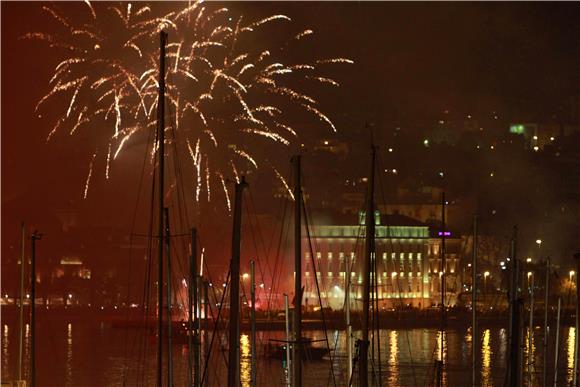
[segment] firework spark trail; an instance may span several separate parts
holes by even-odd
[[[284,178],[278,171],[276,168],[273,168],[275,174],[282,184],[286,190],[290,197],[292,201],[294,201],[294,197],[293,193],[288,184]]]
[[[195,201],[199,202],[201,191],[206,190],[208,202],[211,198],[212,178],[223,188],[229,211],[230,207],[229,193],[225,184],[227,175],[239,182],[240,174],[263,165],[270,165],[257,155],[258,147],[245,145],[242,151],[238,145],[241,136],[259,137],[288,148],[298,139],[299,133],[292,128],[296,123],[289,107],[296,107],[312,115],[336,132],[334,123],[322,110],[316,98],[301,91],[302,81],[339,87],[338,82],[322,72],[333,64],[353,64],[352,60],[345,58],[314,59],[305,63],[288,63],[285,48],[292,42],[307,41],[314,32],[308,29],[292,34],[286,43],[277,47],[255,48],[261,34],[266,34],[265,26],[271,23],[288,23],[292,20],[286,15],[274,15],[245,23],[243,16],[233,16],[227,8],[217,8],[199,1],[190,2],[167,13],[159,13],[157,5],[124,5],[110,6],[85,0],[84,7],[69,18],[57,6],[42,8],[67,31],[59,35],[32,31],[23,38],[45,41],[49,46],[63,51],[63,57],[55,68],[48,84],[49,91],[38,101],[35,112],[58,95],[70,96],[62,117],[58,119],[47,137],[47,142],[63,128],[73,135],[83,126],[104,127],[104,138],[94,148],[107,146],[105,178],[109,179],[110,169],[132,137],[155,128],[158,92],[157,35],[164,28],[172,40],[167,45],[166,99],[175,130],[182,134],[190,154],[194,177]],[[95,151],[85,189],[86,198],[96,155]],[[150,150],[152,158],[159,144],[154,144]],[[288,187],[283,177],[274,169],[277,177]]]
[[[89,187],[92,174],[93,170],[94,163],[97,153],[98,152],[95,152],[92,157],[89,166],[89,170],[86,181],[85,186],[83,197],[85,199],[87,198],[88,192]]]

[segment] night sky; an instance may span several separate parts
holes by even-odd
[[[352,148],[368,147],[367,139],[353,138],[353,130],[371,122],[379,132],[387,133],[399,125],[412,130],[431,125],[446,111],[487,117],[495,111],[505,129],[514,118],[524,121],[559,122],[563,104],[580,90],[580,7],[574,3],[458,3],[301,2],[297,3],[227,3],[233,13],[243,12],[248,20],[279,13],[291,16],[293,32],[312,27],[316,34],[303,54],[324,57],[340,56],[354,59],[354,65],[340,66],[330,71],[342,86],[319,94],[322,109],[335,123],[339,133],[333,134],[321,125],[313,133],[313,138],[330,137],[348,142]],[[110,180],[105,180],[102,170],[93,177],[88,197],[83,199],[84,186],[97,132],[57,136],[47,144],[46,137],[59,115],[57,102],[36,115],[34,105],[48,90],[48,81],[60,57],[58,50],[48,48],[43,42],[18,39],[30,31],[52,32],[56,25],[42,10],[43,3],[2,2],[2,119],[2,260],[18,253],[19,223],[23,220],[47,234],[43,244],[46,253],[59,251],[58,247],[71,241],[55,240],[62,230],[55,214],[75,213],[80,227],[110,227],[130,232],[143,157],[142,142],[129,146],[114,166]],[[214,226],[214,236],[206,240],[229,238],[231,220],[223,216],[203,221]],[[59,3],[58,7],[71,18],[74,4]],[[368,161],[354,158],[347,162],[362,170]],[[287,160],[290,153],[271,156]],[[275,39],[280,31],[273,31],[271,39]],[[266,202],[264,210],[276,206]]]

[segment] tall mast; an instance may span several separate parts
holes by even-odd
[[[228,387],[239,387],[239,343],[240,337],[239,320],[240,316],[239,299],[240,267],[241,220],[242,212],[242,198],[243,190],[248,186],[243,176],[241,182],[236,184],[235,189],[235,196],[233,226],[232,245],[232,255],[230,267],[231,273],[230,309],[229,346],[228,379]]]
[[[475,215],[473,222],[473,245],[472,268],[472,386],[476,387],[476,379],[477,371],[476,373],[478,343],[477,328],[477,215]]]
[[[515,387],[519,386],[519,361],[520,353],[519,349],[520,341],[520,302],[518,290],[519,274],[519,263],[516,254],[517,232],[517,227],[514,227],[513,236],[511,242],[511,250],[510,255],[511,259],[510,288],[510,313],[509,317],[510,323],[510,336],[509,334],[510,343],[508,361],[509,387]]]
[[[189,380],[189,384],[198,387],[200,383],[200,359],[198,347],[200,346],[199,339],[199,325],[198,302],[197,259],[197,232],[196,228],[191,228],[191,246],[188,296],[189,300],[188,305],[188,329],[189,333],[188,338],[189,354],[188,358],[189,364],[189,371],[188,376]]]
[[[527,361],[528,381],[528,386],[532,386],[533,374],[532,376],[534,357],[532,351],[532,347],[534,334],[533,330],[534,328],[534,324],[533,320],[534,314],[534,299],[535,273],[532,273],[531,277],[531,281],[529,290],[530,294],[530,308],[528,334],[528,348],[529,348]],[[529,283],[529,276],[528,281]]]
[[[353,369],[352,335],[352,331],[350,311],[350,280],[351,276],[350,272],[351,268],[351,257],[347,255],[346,260],[345,301],[346,317],[346,336],[347,358],[348,362],[347,369],[347,380],[351,380]]]
[[[575,311],[576,315],[575,328],[575,338],[574,361],[574,366],[573,385],[574,387],[578,386],[577,382],[578,374],[579,345],[580,319],[580,281],[578,281],[578,276],[580,272],[580,252],[573,255],[576,261],[576,306]]]
[[[158,165],[159,185],[158,198],[159,202],[158,207],[158,275],[157,288],[158,292],[157,299],[158,304],[157,349],[157,386],[162,387],[162,369],[163,365],[162,361],[163,343],[162,339],[163,321],[163,260],[164,238],[164,227],[163,223],[164,211],[164,148],[165,138],[164,134],[165,124],[164,116],[165,96],[165,53],[167,34],[165,31],[160,31],[159,80],[157,122],[158,156]]]
[[[365,217],[365,228],[366,232],[365,241],[365,257],[363,263],[363,301],[362,310],[363,314],[362,325],[362,338],[359,344],[359,387],[368,387],[368,358],[369,336],[369,320],[370,298],[370,284],[371,260],[373,245],[373,240],[375,236],[374,205],[374,194],[375,156],[376,151],[373,144],[371,154],[371,168],[369,180],[367,202],[367,207]]]
[[[203,281],[204,289],[204,344],[205,362],[208,363],[209,359],[209,281]],[[209,386],[209,376],[206,375],[205,380],[205,386]],[[207,367],[204,365],[205,369]]]
[[[294,327],[293,366],[293,387],[301,387],[302,377],[301,363],[302,357],[302,325],[302,312],[301,308],[302,302],[302,289],[301,266],[301,212],[302,202],[301,179],[301,155],[295,155],[292,160],[294,165],[294,197],[295,201],[294,228],[295,269],[295,280],[294,313]]]
[[[554,382],[552,386],[557,387],[558,381],[558,371],[559,349],[559,338],[560,324],[561,306],[562,299],[558,296],[557,318],[556,325],[556,330],[555,347],[554,354],[555,358],[554,363]]]
[[[256,300],[255,287],[255,264],[254,260],[250,260],[250,272],[251,282],[250,286],[251,302],[251,386],[255,387],[257,382],[257,357],[256,359],[257,353],[256,326],[256,309],[255,304]]]
[[[444,349],[445,345],[446,321],[446,310],[445,306],[446,286],[446,273],[445,240],[446,236],[445,225],[445,208],[446,204],[444,191],[441,196],[441,207],[442,211],[441,216],[442,223],[440,256],[441,262],[440,272],[441,280],[441,307],[440,305],[441,318],[439,356],[437,363],[437,386],[439,387],[443,385],[444,364],[444,359],[445,353]]]
[[[550,262],[549,256],[546,260],[545,286],[544,311],[544,324],[543,357],[543,365],[542,386],[545,387],[547,386],[547,369],[548,361],[547,363],[548,351],[548,338],[549,334],[548,319],[549,293]]]
[[[36,383],[36,355],[35,351],[36,345],[35,335],[36,329],[36,319],[35,315],[36,303],[35,301],[36,297],[36,241],[41,239],[42,235],[35,231],[31,237],[31,295],[30,299],[31,307],[31,387],[35,387]]]
[[[20,278],[19,313],[19,347],[18,368],[17,373],[19,382],[22,378],[23,347],[24,316],[24,279],[25,257],[25,250],[26,238],[25,225],[22,221],[21,228],[21,256],[20,261],[21,265],[20,270]]]
[[[170,242],[169,210],[168,208],[164,208],[165,231],[165,235],[167,250],[167,273],[166,277],[167,285],[167,302],[166,309],[167,307],[168,336],[167,340],[168,360],[168,371],[167,378],[169,387],[173,387],[173,365],[172,342],[172,317],[171,308],[172,302],[171,273],[171,265]]]

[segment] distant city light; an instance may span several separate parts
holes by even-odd
[[[73,295],[72,297],[72,294],[68,294],[68,298],[71,299],[72,299]]]
[[[490,175],[490,177],[494,177],[494,172],[491,172]]]
[[[392,169],[392,173],[395,174],[397,174],[397,169]]]
[[[429,145],[429,141],[428,139],[424,139],[423,142],[424,146],[428,147]]]
[[[249,274],[248,273],[244,273],[242,276],[243,279],[245,279],[249,278]]]
[[[26,294],[26,298],[29,299],[30,297],[30,295],[28,294]]]
[[[492,144],[490,147],[491,150],[494,150],[494,146]]]
[[[443,173],[442,171],[438,173],[440,177],[444,177],[444,171]]]
[[[442,231],[438,232],[438,236],[451,236],[451,232],[450,231],[440,232]]]
[[[484,277],[486,277],[490,276],[490,272],[489,271],[485,271],[484,273]]]
[[[542,244],[542,240],[541,239],[537,239],[536,242],[536,244],[541,245]]]
[[[538,136],[536,135],[534,135],[533,138],[533,140],[538,140]]]
[[[324,143],[324,145],[329,145],[329,141],[327,140],[325,140]]]
[[[553,137],[554,136],[550,137],[550,141],[554,141],[556,139]]]
[[[501,261],[500,264],[502,266],[504,266],[505,265],[505,261]]]
[[[391,153],[393,152],[393,148],[388,148],[388,152]]]
[[[511,125],[510,128],[510,133],[519,134],[523,134],[524,132],[524,125]]]
[[[471,263],[468,263],[467,267],[471,267]]]
[[[539,149],[539,147],[538,146],[534,146],[533,149],[533,150],[537,152]]]
[[[531,256],[530,258],[529,256],[526,260],[527,263],[530,263],[532,260]]]

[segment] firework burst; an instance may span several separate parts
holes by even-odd
[[[278,15],[247,23],[242,16],[235,16],[227,9],[200,2],[192,2],[168,12],[163,12],[153,7],[163,8],[163,4],[126,3],[114,6],[98,3],[94,5],[86,1],[72,19],[56,8],[43,8],[59,25],[59,33],[29,33],[26,38],[41,39],[53,47],[62,49],[65,55],[55,69],[46,94],[38,103],[37,111],[59,94],[67,99],[62,113],[46,140],[63,130],[71,135],[98,125],[103,141],[97,145],[92,157],[84,192],[86,198],[97,153],[106,155],[105,178],[109,177],[110,169],[123,149],[138,135],[154,128],[158,89],[157,40],[159,31],[163,29],[170,35],[167,50],[167,78],[166,82],[168,129],[174,144],[181,143],[189,154],[195,201],[211,200],[211,185],[223,192],[229,209],[230,201],[226,181],[228,176],[236,180],[247,171],[269,166],[260,150],[267,146],[289,147],[296,142],[300,131],[292,126],[291,113],[300,110],[331,131],[336,131],[334,124],[322,111],[315,97],[304,92],[298,87],[310,82],[329,87],[337,87],[339,83],[321,72],[321,65],[353,63],[346,58],[314,59],[306,63],[287,63],[286,47],[303,42],[314,34],[310,29],[294,34],[287,42],[274,48],[257,47],[261,31],[271,23],[290,23],[290,17]],[[277,170],[273,170],[283,185],[288,186]]]

